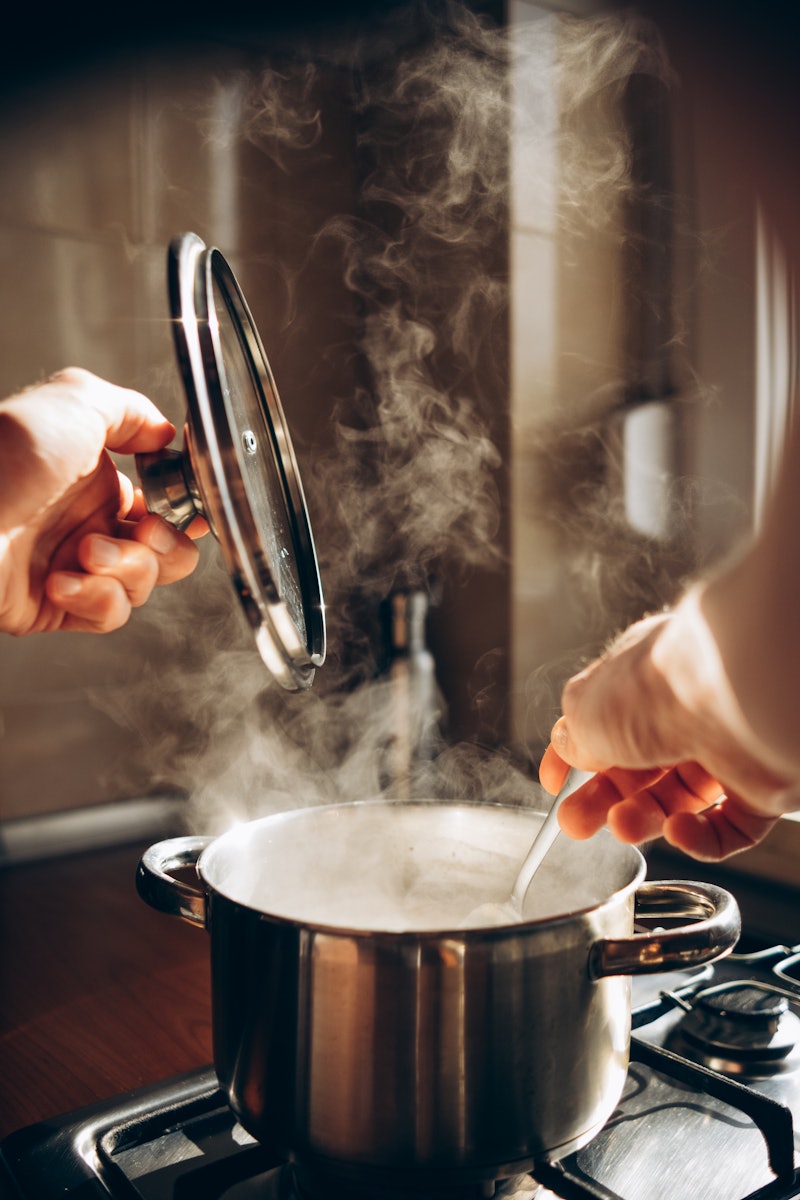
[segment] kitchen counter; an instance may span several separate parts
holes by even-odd
[[[12,1131],[212,1062],[208,940],[203,931],[149,909],[138,897],[134,882],[137,862],[147,843],[0,869],[0,1141]]]

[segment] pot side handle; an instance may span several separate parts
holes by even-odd
[[[212,841],[212,837],[194,836],[185,836],[170,839],[157,843],[144,852],[137,869],[136,884],[138,893],[145,902],[156,910],[181,918],[192,924],[206,927],[206,894],[203,890],[173,876],[171,872],[196,865],[201,853]]]
[[[685,881],[644,882],[636,891],[636,916],[640,918],[680,919],[691,923],[668,929],[656,929],[617,939],[599,939],[592,945],[589,956],[589,971],[592,978],[616,975],[645,974],[694,966],[722,957],[733,949],[741,932],[739,908],[733,896],[724,889],[710,883]]]

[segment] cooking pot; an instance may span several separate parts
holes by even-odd
[[[543,816],[527,808],[458,802],[379,800],[303,809],[276,814],[233,828],[218,838],[181,837],[156,844],[143,855],[136,880],[141,895],[151,906],[207,928],[210,934],[214,1055],[219,1080],[242,1127],[314,1177],[342,1182],[350,1193],[387,1177],[411,1191],[433,1183],[455,1185],[519,1174],[544,1158],[557,1159],[587,1143],[607,1121],[621,1094],[628,1064],[632,975],[706,963],[732,949],[739,934],[739,912],[732,896],[714,885],[692,882],[644,882],[645,862],[638,849],[618,843],[604,831],[586,843],[559,838],[532,883],[521,923],[491,927],[463,927],[464,918],[481,902],[503,899]],[[634,933],[634,916],[683,921],[682,926]],[[198,884],[171,874],[194,863]]]

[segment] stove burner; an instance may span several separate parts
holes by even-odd
[[[687,1012],[666,1042],[668,1048],[725,1075],[758,1079],[795,1069],[800,1061],[800,1019],[790,1010],[787,995],[781,988],[755,980],[738,980],[703,989],[689,1001],[681,1000],[680,1005]]]

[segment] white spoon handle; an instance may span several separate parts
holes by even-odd
[[[517,911],[521,913],[524,900],[533,877],[559,832],[557,817],[558,810],[564,799],[575,791],[592,777],[592,773],[571,767],[564,782],[534,839],[529,851],[520,868],[511,891],[510,902]]]

